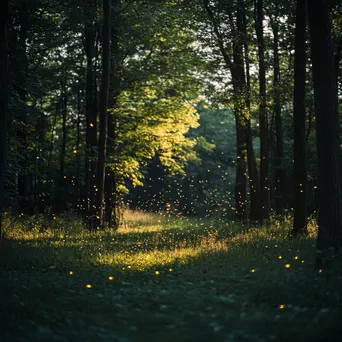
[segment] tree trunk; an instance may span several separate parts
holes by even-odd
[[[117,177],[115,173],[116,165],[117,161],[116,157],[117,149],[116,151],[117,129],[117,120],[114,113],[110,113],[108,116],[108,144],[107,148],[111,166],[107,166],[106,173],[106,213],[105,217],[109,227],[114,229],[118,228],[120,223],[118,220],[119,216],[117,214],[120,209],[119,197],[117,191]],[[117,99],[120,93],[120,78],[119,42],[118,29],[120,17],[119,14],[121,4],[121,0],[114,0],[112,4],[113,11],[112,12],[111,43],[111,72],[110,93],[111,97],[109,101],[109,105],[112,109],[116,107]]]
[[[296,19],[295,42],[294,82],[294,113],[293,117],[294,133],[294,224],[291,233],[293,236],[306,234],[307,230],[307,178],[306,133],[305,123],[306,119],[305,110],[305,101],[306,45],[306,0],[297,0]]]
[[[76,197],[75,195],[76,199],[75,201],[77,210],[79,210],[81,203],[81,176],[80,172],[81,168],[80,161],[80,153],[79,148],[80,150],[81,132],[81,114],[82,110],[81,101],[81,89],[78,89],[77,94],[77,119],[76,126],[77,124],[76,130],[77,128],[76,148],[75,153],[76,151],[76,175],[75,184],[76,192],[75,190]]]
[[[104,228],[104,195],[105,173],[105,167],[107,147],[107,140],[108,126],[107,111],[110,77],[110,59],[111,51],[110,47],[111,29],[110,21],[111,1],[109,0],[103,0],[103,16],[104,14],[103,34],[102,69],[102,77],[100,97],[100,111],[99,144],[98,153],[97,176],[96,201],[96,208],[97,212],[96,219],[96,228]]]
[[[246,169],[246,126],[244,120],[245,114],[246,100],[244,66],[241,42],[237,42],[234,38],[233,43],[233,62],[232,64],[230,53],[225,48],[223,41],[223,36],[219,29],[218,23],[210,7],[209,0],[203,0],[203,5],[213,26],[213,29],[217,39],[218,46],[225,62],[226,66],[230,69],[232,78],[233,88],[233,98],[236,127],[237,151],[236,169],[235,188],[235,212],[239,218],[244,218],[246,213],[245,209],[247,192],[246,189],[247,184]],[[230,22],[234,37],[237,38],[234,22],[230,10],[232,9],[227,9],[227,12],[230,18]],[[240,14],[241,17],[241,10],[239,10]]]
[[[5,165],[5,161],[7,146],[7,131],[8,109],[8,92],[7,69],[8,58],[7,39],[8,0],[3,0],[0,5],[0,42],[1,46],[0,51],[0,64],[1,68],[0,79],[0,241],[2,238],[2,215],[4,196],[4,183]]]
[[[28,116],[26,103],[27,99],[27,85],[28,67],[27,46],[28,20],[28,10],[27,3],[19,3],[18,13],[20,28],[18,40],[19,40],[19,46],[16,52],[15,75],[16,90],[21,101],[21,108],[19,118],[21,125],[18,129],[17,134],[20,145],[21,155],[18,164],[19,168],[18,177],[18,208],[21,213],[32,214],[31,206],[33,201],[30,198],[30,191],[29,186],[30,182],[29,167],[29,160],[30,154],[28,150],[27,134]]]
[[[275,190],[274,204],[276,213],[281,215],[285,206],[286,200],[284,200],[286,185],[286,172],[284,164],[284,149],[283,132],[280,97],[281,92],[280,87],[280,77],[279,54],[279,30],[278,7],[276,3],[276,12],[275,17],[272,23],[273,38],[274,72],[273,87],[274,85],[274,105],[275,127],[275,138],[276,138],[274,154]]]
[[[258,45],[259,71],[259,114],[260,136],[260,188],[262,211],[262,217],[265,221],[269,215],[269,190],[268,167],[268,117],[266,109],[266,76],[265,69],[264,46],[264,42],[263,21],[264,17],[263,8],[263,0],[255,0],[255,22]]]
[[[84,44],[87,60],[86,83],[85,108],[86,112],[86,140],[85,163],[85,189],[86,193],[84,197],[84,201],[82,211],[84,209],[86,221],[92,229],[93,227],[95,212],[94,208],[95,204],[96,169],[97,167],[96,161],[97,137],[97,117],[96,94],[96,81],[94,60],[96,56],[96,38],[97,34],[96,23],[95,24],[96,19],[95,15],[97,8],[96,4],[93,4],[93,0],[88,0],[86,8],[87,12],[85,13],[87,20],[85,25],[84,38]]]
[[[248,42],[247,25],[247,21],[245,13],[245,10],[243,10],[243,21],[238,20],[241,24],[241,33],[243,34],[244,38],[245,65],[246,69],[246,105],[247,109],[246,126],[246,136],[247,158],[248,172],[250,187],[250,217],[251,221],[258,222],[262,220],[261,204],[260,199],[260,188],[258,170],[255,156],[253,146],[253,139],[251,127],[251,98],[250,75],[249,52]]]
[[[341,248],[342,232],[341,226],[340,207],[339,150],[340,150],[339,135],[339,128],[338,107],[336,87],[336,80],[334,71],[333,50],[331,34],[331,27],[328,6],[326,0],[311,0],[307,2],[309,24],[311,40],[311,47],[316,119],[317,172],[318,180],[318,206],[319,212],[318,221],[319,227],[317,245],[317,267],[329,267],[333,261],[334,254]]]
[[[246,168],[246,151],[247,149],[246,138],[249,126],[248,127],[249,118],[246,112],[247,99],[246,83],[244,65],[243,50],[242,48],[243,44],[240,35],[243,34],[243,14],[240,6],[237,6],[236,17],[236,30],[235,32],[233,20],[231,23],[234,33],[235,38],[233,44],[233,65],[231,65],[231,70],[233,86],[234,106],[236,125],[237,149],[236,171],[235,194],[235,205],[236,213],[239,218],[244,218],[246,214],[247,191],[246,190],[247,185]]]
[[[62,84],[63,90],[63,98],[61,99],[62,109],[62,134],[60,146],[59,167],[59,171],[58,188],[56,189],[55,200],[55,212],[61,212],[66,209],[65,205],[66,195],[65,197],[66,187],[67,181],[65,171],[65,161],[67,138],[67,112],[68,108],[67,97],[67,82],[65,78],[63,86]]]

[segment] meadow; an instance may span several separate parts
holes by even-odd
[[[289,217],[279,221],[274,220],[264,227],[255,227],[235,222],[216,219],[190,218],[126,211],[123,226],[116,232],[105,230],[94,233],[84,229],[81,221],[69,214],[54,219],[47,223],[43,217],[23,218],[5,218],[5,238],[0,247],[0,284],[1,318],[0,341],[218,341],[340,341],[342,330],[342,279],[338,274],[315,269],[316,226],[313,220],[310,224],[308,237],[288,240],[288,233],[293,220]]]

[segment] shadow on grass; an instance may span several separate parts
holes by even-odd
[[[262,234],[256,230],[248,232],[186,228],[171,228],[155,232],[126,232],[113,235],[103,233],[85,237],[72,236],[68,238],[42,238],[38,240],[11,240],[2,244],[0,250],[1,283],[0,288],[4,328],[0,333],[0,341],[32,340],[52,341],[65,339],[75,341],[251,341],[339,341],[335,338],[341,331],[339,321],[342,288],[340,280],[332,281],[313,270],[314,241],[309,239],[287,241],[271,234]],[[128,265],[138,253],[147,255],[155,253],[155,261],[140,271]],[[99,257],[106,253],[120,257],[117,262],[106,262]],[[173,252],[170,262],[164,263],[163,252]],[[195,253],[181,254],[185,249],[190,249]]]

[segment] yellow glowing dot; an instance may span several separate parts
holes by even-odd
[[[114,277],[113,276],[109,276],[108,279],[108,280],[112,280],[110,281],[114,280]]]
[[[68,176],[64,176],[64,179],[68,178],[66,177]]]
[[[75,153],[73,154],[77,154],[78,151],[76,150],[72,151]]]
[[[53,219],[56,220],[56,216],[54,216]]]
[[[280,304],[279,307],[279,309],[284,309],[285,307],[285,305],[284,304]]]
[[[319,186],[314,186],[313,189],[317,189],[318,187]]]
[[[282,259],[282,256],[277,257],[280,259]]]
[[[161,220],[157,220],[158,223],[161,223]]]
[[[300,257],[296,256],[294,258],[295,260],[299,260],[297,259]]]
[[[301,263],[304,263],[304,260],[302,260]]]
[[[92,286],[91,284],[87,284],[86,287],[87,288],[89,289],[93,287]]]
[[[322,269],[319,269],[319,273],[322,273]]]
[[[122,270],[125,270],[125,267],[123,267]]]
[[[173,272],[173,269],[171,268],[170,267],[169,272]]]
[[[94,124],[92,123],[90,123],[90,127],[94,127]]]
[[[70,271],[69,274],[72,275],[73,275],[73,271]]]
[[[161,273],[159,271],[155,271],[155,274],[158,275]]]
[[[289,264],[285,264],[285,268],[290,268],[291,265]]]
[[[255,269],[251,269],[251,271],[249,272],[254,273],[255,271]]]

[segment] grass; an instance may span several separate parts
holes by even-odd
[[[268,227],[254,228],[220,220],[194,219],[136,212],[126,212],[124,226],[115,233],[108,231],[93,233],[84,230],[80,221],[70,216],[58,217],[48,223],[41,217],[14,220],[7,217],[5,229],[7,239],[0,245],[0,286],[1,320],[0,341],[246,341],[340,341],[341,327],[342,282],[340,277],[314,269],[315,244],[315,226],[307,238],[292,240],[285,239],[292,220],[288,219],[281,223],[274,221]]]

